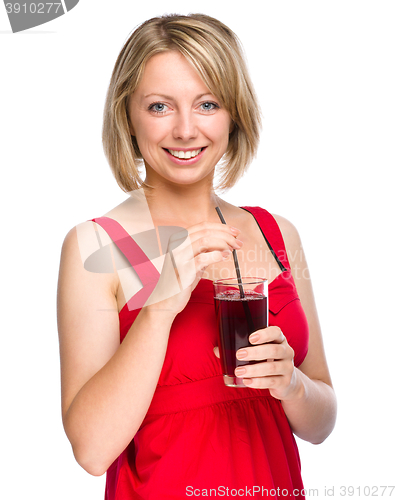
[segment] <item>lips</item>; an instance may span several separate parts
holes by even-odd
[[[189,165],[196,162],[201,158],[207,148],[206,147],[194,149],[191,148],[187,150],[185,148],[184,150],[178,149],[176,150],[163,148],[169,158],[175,163],[179,165]]]
[[[189,159],[195,157],[201,152],[203,148],[199,148],[199,149],[184,151],[186,150],[177,150],[167,149],[168,152],[173,156],[180,159]]]

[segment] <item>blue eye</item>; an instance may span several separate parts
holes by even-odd
[[[216,104],[212,102],[206,102],[201,105],[201,107],[205,112],[212,111],[215,109],[220,107]]]
[[[156,102],[158,103],[154,103],[149,106],[149,111],[152,111],[157,114],[161,114],[165,113],[167,107],[164,103]]]

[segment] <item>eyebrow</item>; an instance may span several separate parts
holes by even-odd
[[[154,93],[151,93],[144,96],[144,98],[147,98],[152,96],[156,96],[167,99],[172,100],[175,98],[173,97],[165,94],[159,93]],[[208,93],[202,93],[204,94],[199,94],[199,95],[195,97],[195,99],[199,99],[207,95],[207,96],[211,96],[214,94]]]

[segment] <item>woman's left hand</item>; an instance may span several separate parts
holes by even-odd
[[[302,388],[302,384],[298,376],[297,370],[294,365],[294,352],[288,343],[280,328],[276,326],[271,326],[256,331],[250,335],[249,342],[255,345],[244,348],[238,350],[236,355],[238,360],[249,361],[263,361],[255,364],[241,366],[235,369],[235,376],[242,378],[245,385],[250,388],[261,389],[269,389],[271,395],[279,400],[294,399],[299,397],[299,393]],[[215,353],[218,358],[219,354],[218,348],[215,348]]]

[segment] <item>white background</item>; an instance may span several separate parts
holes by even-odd
[[[236,32],[245,47],[248,63],[265,118],[259,155],[243,180],[223,197],[236,205],[260,205],[291,220],[300,232],[309,263],[331,372],[340,405],[335,432],[319,447],[299,441],[305,488],[318,488],[320,499],[325,497],[325,488],[335,487],[334,498],[342,498],[340,486],[365,486],[395,485],[394,376],[395,371],[394,272],[394,189],[396,113],[396,5],[395,1],[303,0],[221,2],[202,0],[154,2],[83,0],[69,13],[53,22],[13,35],[4,9],[0,4],[0,114],[2,311],[1,316],[1,446],[3,460],[1,494],[6,500],[39,497],[44,500],[86,500],[103,498],[104,477],[90,477],[75,461],[61,424],[59,363],[56,317],[56,290],[60,250],[64,236],[75,224],[101,215],[126,198],[112,177],[101,147],[102,116],[105,94],[116,56],[132,30],[145,19],[166,13],[202,12],[219,18]]]

